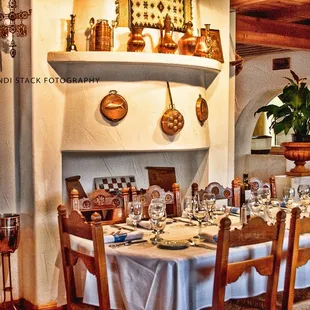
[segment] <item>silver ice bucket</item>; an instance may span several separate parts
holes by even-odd
[[[3,253],[12,253],[18,248],[20,236],[20,216],[19,214],[7,213],[3,213],[5,214],[0,214],[0,252]]]

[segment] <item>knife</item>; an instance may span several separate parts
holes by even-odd
[[[130,231],[137,231],[133,228],[125,227],[120,225],[114,224],[110,225],[110,226],[115,228],[122,229]]]
[[[109,247],[113,247],[111,248],[122,246],[128,246],[136,244],[143,243],[147,242],[148,241],[143,239],[141,240],[133,240],[122,242],[114,243],[109,245]]]

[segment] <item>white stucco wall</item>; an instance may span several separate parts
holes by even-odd
[[[220,30],[225,62],[221,72],[207,90],[201,85],[189,85],[191,81],[181,83],[171,82],[175,105],[185,117],[186,127],[173,139],[164,138],[158,122],[167,105],[167,94],[165,81],[115,82],[101,82],[93,87],[89,85],[45,84],[22,85],[20,89],[20,113],[19,124],[21,128],[20,137],[14,137],[13,85],[0,85],[4,110],[0,115],[0,125],[6,135],[0,136],[1,150],[1,198],[3,211],[12,211],[16,198],[16,184],[21,183],[20,193],[21,197],[20,210],[23,214],[25,226],[23,233],[25,237],[23,249],[23,257],[17,257],[22,264],[22,273],[15,273],[14,286],[14,298],[23,297],[36,305],[49,304],[57,299],[59,268],[55,266],[59,249],[57,218],[56,206],[63,201],[63,178],[66,171],[74,172],[76,163],[84,163],[87,156],[74,155],[74,159],[63,170],[62,150],[90,150],[95,142],[97,151],[129,150],[122,143],[122,139],[130,140],[130,150],[150,150],[155,149],[162,150],[159,156],[152,154],[157,164],[176,166],[179,172],[179,178],[186,183],[184,192],[188,191],[188,185],[193,181],[200,180],[205,183],[215,180],[226,186],[230,184],[233,174],[232,137],[229,133],[233,126],[229,113],[234,108],[229,106],[229,1],[224,0],[194,1],[194,17],[199,25],[210,22],[212,28]],[[89,2],[74,0],[57,1],[41,0],[26,1],[22,4],[32,8],[31,22],[33,27],[28,39],[24,41],[25,47],[19,74],[41,77],[57,77],[58,73],[47,63],[47,52],[52,51],[63,51],[65,47],[66,22],[72,12],[77,14],[77,45],[83,50],[82,34],[91,16],[96,12],[101,12],[99,17],[109,17],[111,13],[110,6],[100,9],[95,5],[102,5],[102,1]],[[98,114],[98,106],[101,99],[115,86],[130,103],[130,111],[120,127],[109,126]],[[197,121],[194,106],[200,92],[207,100],[209,107],[209,120],[201,127]],[[117,51],[125,51],[128,34],[128,29],[116,29]],[[15,146],[20,143],[20,165],[19,174],[14,172],[19,165],[19,159],[14,158]],[[165,153],[167,149],[192,150],[185,153]],[[143,139],[137,139],[136,135],[138,126],[142,127]],[[149,30],[155,43],[159,34],[157,30]],[[8,76],[12,75],[12,67],[8,67],[2,74]],[[185,169],[192,169],[188,174],[182,168],[182,161],[186,162]],[[153,126],[151,131],[143,130],[147,124]],[[147,155],[143,154],[143,161],[149,164]],[[105,131],[108,139],[100,136]],[[19,280],[21,287],[17,292]],[[84,14],[86,21],[81,21]],[[143,116],[149,112],[148,118]],[[125,136],[119,139],[120,134]],[[106,16],[104,10],[108,10]]]
[[[259,116],[259,115],[254,116],[254,112],[259,108],[269,103],[269,101],[282,92],[283,87],[288,83],[283,77],[291,77],[289,70],[272,70],[272,59],[276,58],[291,57],[291,69],[300,77],[310,78],[310,69],[307,65],[310,59],[310,52],[300,51],[289,52],[275,53],[254,57],[250,57],[245,59],[242,72],[236,77],[236,104],[235,117],[236,121],[235,146],[235,164],[236,176],[242,176],[243,173],[249,172],[245,160],[245,155],[251,153],[251,140],[252,134]],[[265,169],[265,174],[267,179],[271,172],[266,165],[262,164],[260,168]],[[293,163],[288,163],[287,166],[289,166]]]

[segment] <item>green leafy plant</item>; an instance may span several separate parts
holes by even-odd
[[[308,135],[310,130],[310,91],[307,86],[306,82],[306,78],[299,78],[296,73],[290,70],[293,78],[283,77],[289,81],[288,85],[285,86],[282,93],[277,97],[284,103],[280,106],[274,105],[269,105],[262,107],[256,111],[254,115],[265,111],[267,118],[272,117],[270,129],[273,129],[276,135],[283,131],[286,135],[292,128],[296,137]]]

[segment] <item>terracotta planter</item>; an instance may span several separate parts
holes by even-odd
[[[310,175],[310,169],[305,168],[305,163],[310,160],[310,143],[308,142],[285,142],[280,144],[282,145],[281,146],[285,148],[284,153],[284,157],[289,160],[294,161],[295,165],[295,167],[288,172],[286,172],[287,175],[292,176],[306,176]]]

